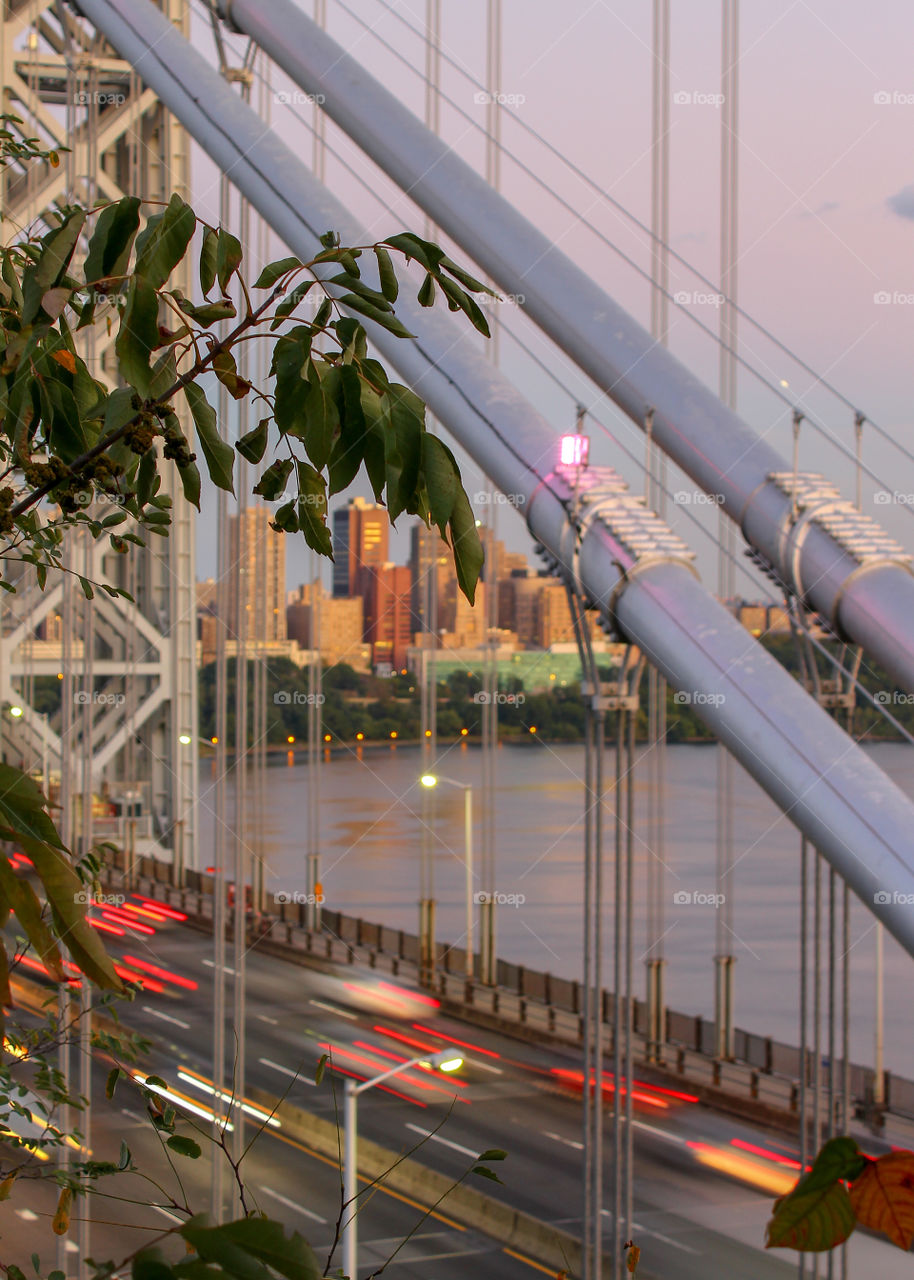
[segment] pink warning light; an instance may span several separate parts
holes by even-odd
[[[564,466],[574,466],[583,467],[587,465],[589,446],[589,437],[582,435],[567,435],[560,438],[560,464]]]

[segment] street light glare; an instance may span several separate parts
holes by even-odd
[[[438,781],[437,776],[429,774],[423,774],[420,779],[421,785],[427,788],[432,788],[436,786]]]
[[[23,708],[17,705],[10,707],[10,715],[15,718],[20,718],[23,714]]]
[[[439,1070],[443,1072],[453,1072],[459,1070],[463,1064],[463,1058],[459,1057],[448,1058],[444,1061],[437,1064]]]

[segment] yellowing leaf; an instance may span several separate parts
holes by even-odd
[[[628,1250],[626,1261],[626,1268],[630,1274],[635,1274],[640,1260],[640,1248],[636,1245],[632,1244]]]
[[[53,1219],[52,1228],[55,1234],[59,1236],[68,1233],[70,1222],[70,1211],[72,1199],[72,1190],[66,1186],[61,1191],[56,1212]]]
[[[869,1164],[851,1187],[850,1200],[860,1225],[882,1233],[903,1250],[909,1251],[914,1240],[914,1153],[907,1151],[896,1151],[885,1155]]]
[[[72,352],[65,350],[56,350],[51,353],[50,358],[57,362],[71,373],[76,374],[76,358]]]
[[[10,1173],[0,1184],[0,1202],[9,1198],[12,1188],[17,1176],[17,1173]]]

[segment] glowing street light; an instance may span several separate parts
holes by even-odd
[[[459,1070],[464,1059],[447,1049],[430,1056],[422,1055],[397,1065],[373,1078],[358,1082],[350,1077],[344,1080],[344,1155],[343,1168],[344,1190],[344,1215],[348,1215],[342,1226],[342,1272],[352,1280],[356,1280],[358,1244],[357,1209],[357,1099],[361,1093],[415,1066],[422,1066],[450,1073]]]
[[[459,788],[464,791],[464,819],[466,914],[465,972],[468,979],[473,977],[474,956],[473,893],[472,786],[453,779],[429,773],[421,775],[420,780],[421,785],[430,789],[441,783]]]
[[[23,716],[24,712],[23,707],[16,705],[10,707],[9,712],[10,715],[15,718],[19,718]]]

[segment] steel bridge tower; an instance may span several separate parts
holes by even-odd
[[[5,595],[0,610],[0,747],[6,760],[41,772],[55,799],[63,800],[64,833],[78,845],[109,837],[137,854],[154,851],[182,866],[196,866],[197,725],[194,513],[170,475],[162,483],[173,499],[171,534],[123,557],[81,536],[73,541],[70,564],[77,573],[127,588],[136,604],[99,594],[89,602],[68,575],[50,575],[45,592],[25,575],[17,595]],[[29,229],[41,234],[48,212],[71,199],[91,205],[132,194],[154,203],[189,194],[189,137],[181,125],[92,25],[58,0],[4,0],[0,23],[3,111],[22,117],[22,133],[40,138],[48,146],[70,146],[57,169],[38,165],[3,171],[0,192],[7,241]],[[102,327],[88,333],[84,354],[96,378],[113,384],[113,332]],[[159,6],[185,37],[189,32],[188,0],[160,0]],[[187,268],[179,268],[173,283],[189,294],[192,287]]]

